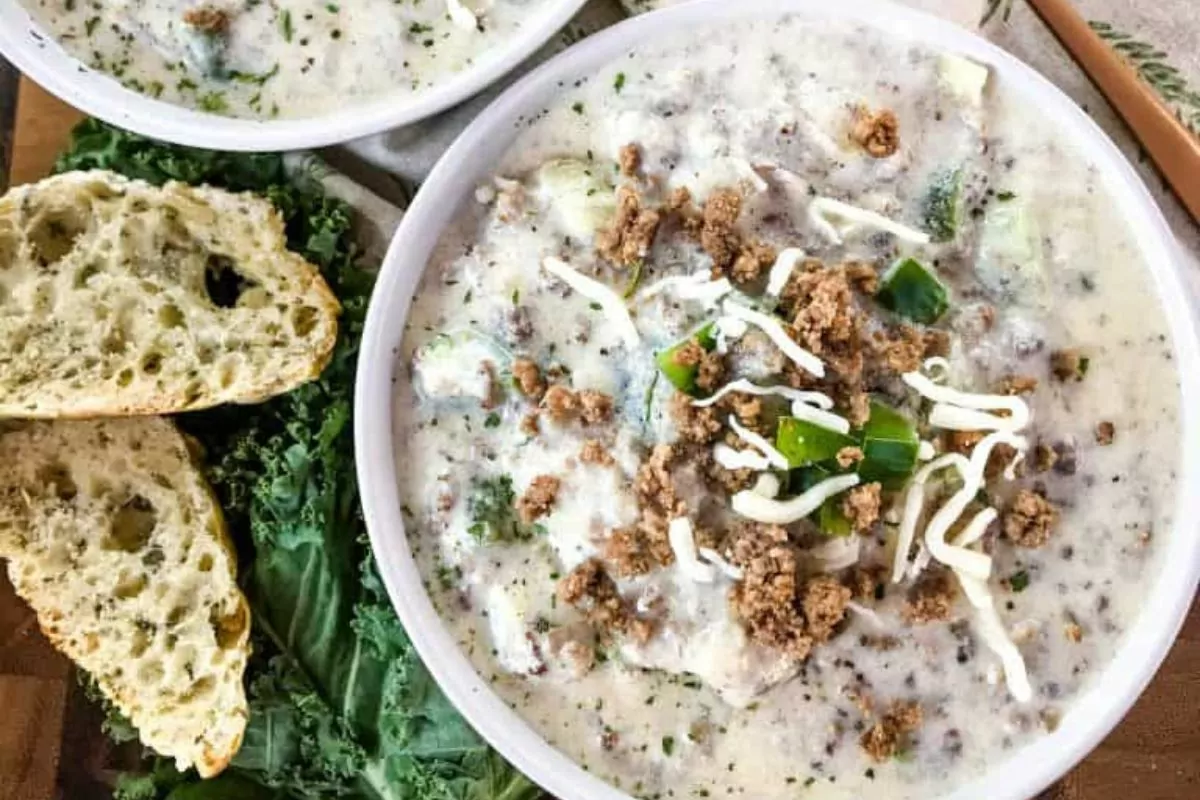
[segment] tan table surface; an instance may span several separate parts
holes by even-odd
[[[112,768],[110,753],[97,729],[97,720],[82,698],[68,662],[52,650],[37,629],[33,616],[13,594],[7,580],[0,576],[0,800],[91,800],[105,796],[99,785]],[[1122,724],[1077,768],[1044,796],[1045,800],[1193,800],[1200,797],[1200,607],[1193,608],[1178,642],[1149,688]],[[22,81],[12,163],[12,185],[33,180],[45,175],[66,142],[70,126],[81,116],[28,81]]]

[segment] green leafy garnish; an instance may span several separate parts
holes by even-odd
[[[935,176],[922,202],[922,210],[924,226],[934,242],[944,242],[952,240],[956,235],[960,221],[963,174],[960,168],[942,171]]]
[[[58,169],[109,169],[159,184],[173,179],[259,193],[273,202],[284,218],[290,248],[318,266],[345,309],[332,361],[318,380],[260,405],[215,409],[178,417],[178,423],[202,445],[207,468],[239,553],[243,585],[253,609],[253,655],[246,674],[250,711],[244,743],[226,772],[209,782],[152,769],[121,781],[124,800],[218,800],[351,798],[355,800],[534,800],[542,794],[483,743],[436,688],[395,616],[372,561],[360,508],[354,462],[351,410],[358,343],[373,279],[358,267],[349,206],[325,195],[315,181],[289,179],[280,155],[218,153],[162,144],[89,120],[77,127],[71,149],[58,161]]]
[[[926,325],[935,323],[949,308],[947,287],[928,269],[914,258],[904,258],[897,261],[885,271],[881,277],[878,291],[874,298],[884,307],[907,319]]]
[[[1030,580],[1028,572],[1024,570],[1020,570],[1009,577],[1008,581],[1012,591],[1018,594],[1028,587]]]

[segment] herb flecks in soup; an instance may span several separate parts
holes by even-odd
[[[1152,532],[1167,529],[1178,455],[1177,386],[1169,341],[1137,251],[1100,178],[980,65],[856,28],[791,21],[730,26],[628,54],[525,124],[507,156],[443,236],[418,292],[401,355],[396,431],[409,537],[438,608],[483,676],[532,726],[589,770],[636,796],[809,797],[928,797],[967,780],[1058,723],[1082,688],[1112,657],[1154,575]]]
[[[429,89],[470,67],[489,50],[515,34],[524,22],[540,12],[545,0],[358,0],[336,3],[302,0],[255,2],[248,0],[109,0],[100,3],[62,0],[25,0],[30,11],[67,50],[88,65],[149,96],[223,115],[256,118],[306,118],[392,94],[415,94]]]

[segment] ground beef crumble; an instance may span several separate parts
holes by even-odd
[[[1004,516],[1002,528],[1005,536],[1015,544],[1021,547],[1032,548],[1040,547],[1048,541],[1058,520],[1058,511],[1044,496],[1034,491],[1026,489],[1018,493]]]
[[[850,138],[874,158],[882,158],[893,155],[899,149],[899,122],[894,112],[888,109],[874,112],[864,106],[857,106],[854,111],[850,132]]]
[[[1110,421],[1102,421],[1096,426],[1095,433],[1095,439],[1097,443],[1103,446],[1109,445],[1114,441],[1115,435],[1115,425]]]
[[[186,10],[183,15],[183,20],[189,27],[206,34],[222,34],[228,31],[230,19],[227,11],[209,6],[205,5]]]
[[[615,464],[615,460],[609,451],[604,446],[601,442],[595,439],[586,439],[582,446],[579,457],[582,463],[600,466],[611,466]]]
[[[945,621],[951,618],[954,604],[958,592],[950,571],[940,566],[932,565],[923,572],[921,576],[908,592],[902,614],[903,618],[911,624],[922,624]]]
[[[852,595],[851,590],[829,575],[820,575],[811,579],[806,583],[801,604],[807,625],[807,631],[816,643],[822,643],[829,640],[845,616],[847,605]]]
[[[630,143],[621,147],[618,154],[618,163],[622,175],[626,177],[636,177],[641,167],[642,161],[642,156],[640,147],[635,143]]]
[[[535,362],[524,358],[516,358],[512,365],[512,373],[517,388],[524,396],[532,398],[540,398],[545,391],[546,387],[539,368]]]
[[[615,264],[628,266],[645,259],[650,250],[663,219],[661,211],[644,205],[642,195],[631,186],[625,185],[618,188],[616,196],[617,208],[611,227],[597,232],[596,237],[596,249],[602,257]]]
[[[598,559],[592,558],[582,563],[558,583],[557,592],[560,599],[580,611],[588,622],[597,628],[601,634],[624,633],[641,642],[647,641],[653,633],[654,627],[650,621],[638,618],[620,595],[614,582]]]
[[[1001,393],[1008,395],[1020,395],[1033,393],[1036,389],[1039,383],[1037,379],[1031,376],[1023,375],[1008,375],[1001,380],[998,388]]]
[[[560,478],[549,475],[540,475],[535,477],[524,494],[517,502],[517,511],[522,522],[529,524],[549,513],[556,501],[561,484]]]
[[[801,587],[798,575],[799,560],[796,548],[789,543],[786,529],[776,526],[758,525],[744,527],[732,544],[733,563],[743,569],[744,579],[734,585],[729,594],[732,609],[745,628],[750,639],[756,643],[782,651],[799,661],[807,658],[814,644],[800,607]]]
[[[613,398],[608,394],[595,390],[581,390],[578,394],[581,410],[581,417],[586,425],[598,425],[612,421],[614,410]]]
[[[846,493],[841,505],[842,511],[850,521],[854,531],[861,533],[869,531],[879,519],[882,499],[882,484],[874,482],[855,487]]]
[[[566,422],[578,416],[586,425],[597,425],[611,422],[614,412],[614,402],[612,397],[605,393],[589,389],[576,392],[564,386],[556,384],[549,387],[542,398],[541,407],[557,422]]]
[[[1050,355],[1051,374],[1060,381],[1078,381],[1082,380],[1086,372],[1088,362],[1079,349],[1075,348],[1069,348],[1052,351]]]
[[[863,450],[856,446],[849,446],[841,448],[836,455],[835,459],[837,463],[841,468],[846,469],[863,460],[865,456]]]
[[[553,420],[560,422],[566,421],[572,418],[579,412],[579,399],[573,391],[563,385],[553,385],[546,390],[542,401],[542,406]]]
[[[679,437],[685,441],[700,444],[711,444],[722,431],[723,425],[715,406],[698,407],[693,405],[691,396],[681,392],[676,392],[670,402],[669,411]]]
[[[916,701],[901,701],[895,703],[860,739],[860,745],[870,758],[877,762],[886,762],[905,750],[913,733],[920,727],[923,721],[923,711]]]

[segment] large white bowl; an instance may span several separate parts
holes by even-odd
[[[875,0],[844,0],[836,5],[814,0],[702,0],[630,20],[583,41],[514,85],[467,129],[432,172],[403,221],[387,255],[368,315],[356,387],[356,441],[359,479],[372,545],[391,598],[420,655],[450,699],[479,732],[520,770],[563,800],[628,800],[628,796],[585,771],[548,744],[489,688],[444,626],[424,590],[405,535],[396,475],[397,456],[406,456],[393,440],[392,386],[410,298],[441,231],[502,156],[518,132],[512,121],[554,101],[563,82],[590,75],[635,44],[679,37],[686,26],[793,12],[803,16],[844,19],[874,25],[931,47],[959,52],[991,65],[1000,79],[1056,123],[1060,131],[1099,169],[1147,260],[1173,336],[1182,387],[1183,442],[1200,442],[1200,359],[1196,334],[1180,275],[1177,245],[1145,187],[1111,141],[1068,97],[1031,69],[988,42],[935,17]],[[1075,702],[1056,731],[996,764],[986,775],[950,793],[944,800],[1023,800],[1036,794],[1074,765],[1112,729],[1146,685],[1170,647],[1194,595],[1200,570],[1200,541],[1195,522],[1200,516],[1200,448],[1190,447],[1184,456],[1175,530],[1155,540],[1162,549],[1161,572],[1115,659]]]
[[[582,7],[586,0],[550,0],[509,38],[481,55],[471,67],[448,78],[429,89],[416,93],[385,94],[370,101],[309,118],[261,120],[238,119],[201,112],[134,92],[104,73],[88,68],[58,45],[27,12],[21,0],[0,0],[0,53],[48,91],[90,115],[144,135],[179,144],[231,151],[275,151],[311,148],[348,141],[425,119],[471,96],[516,67],[552,37]]]

